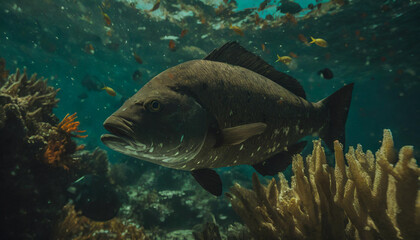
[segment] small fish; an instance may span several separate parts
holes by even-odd
[[[176,45],[174,40],[170,40],[168,46],[171,51],[175,51],[176,49]]]
[[[318,38],[316,39],[311,36],[311,40],[313,40],[309,43],[311,44],[314,43],[319,46],[322,47],[327,47],[328,44],[327,43],[324,39]]]
[[[214,168],[241,165],[252,165],[256,171],[263,175],[275,175],[286,168],[292,161],[293,155],[302,151],[307,143],[298,140],[317,133],[331,150],[335,139],[345,144],[345,126],[352,94],[353,84],[348,84],[330,96],[316,103],[309,102],[302,87],[296,79],[278,71],[259,57],[246,50],[236,42],[229,42],[212,52],[203,59],[188,61],[172,67],[157,75],[123,104],[121,108],[105,119],[104,126],[110,133],[101,136],[102,142],[110,148],[126,155],[174,169],[189,171],[196,181],[207,191],[216,196],[222,196],[222,180]],[[228,94],[231,98],[227,103],[224,99]],[[172,73],[173,78],[167,76]]]
[[[290,56],[294,58],[298,58],[298,55],[293,52],[290,52],[289,55]]]
[[[289,65],[291,63],[292,59],[292,58],[288,56],[284,56],[280,57],[277,53],[277,58],[276,62],[281,62],[287,65]]]
[[[91,75],[87,74],[88,75],[85,75],[81,81],[81,84],[89,91],[95,91],[99,92],[104,85],[96,76]]]
[[[114,90],[111,88],[107,86],[106,86],[101,89],[106,91],[108,95],[112,96],[116,96],[116,94],[115,90]]]
[[[142,77],[142,73],[138,70],[135,70],[132,76],[133,81],[140,81]]]
[[[153,7],[151,7],[153,8],[148,11],[151,12],[152,12],[156,10],[160,7],[160,0],[157,0]]]
[[[121,206],[120,194],[116,190],[116,189],[109,181],[106,177],[88,174],[80,178],[70,185],[67,190],[71,199],[72,199],[76,211],[81,211],[81,214],[95,221],[106,221],[114,218],[117,214]]]
[[[86,44],[84,49],[86,53],[93,54],[95,53],[95,50],[92,44]]]
[[[101,10],[101,12],[105,21],[107,25],[107,26],[111,26],[112,23],[110,17],[109,18],[108,14],[105,13],[100,6],[99,7]]]
[[[263,52],[265,52],[266,51],[266,47],[264,43],[262,43],[261,46]]]
[[[241,36],[244,36],[244,34],[241,28],[237,26],[233,26],[231,25],[228,27],[234,31],[234,32]]]
[[[299,40],[305,44],[305,45],[309,45],[308,40],[303,34],[299,34],[298,36]]]
[[[133,54],[134,58],[137,63],[142,64],[143,62],[139,55],[136,54],[136,52],[133,52]]]
[[[181,31],[180,38],[183,38],[188,32],[188,30],[186,29],[184,29]]]
[[[325,79],[327,79],[328,80],[333,78],[333,73],[329,68],[325,68],[319,71],[318,72],[319,75]]]

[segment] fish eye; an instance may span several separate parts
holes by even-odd
[[[159,101],[155,100],[150,101],[147,105],[147,109],[151,112],[158,112],[162,110],[162,105]]]

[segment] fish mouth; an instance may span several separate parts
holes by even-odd
[[[112,136],[120,138],[127,138],[125,139],[133,140],[133,132],[131,128],[129,127],[133,124],[131,122],[124,119],[111,116],[103,124],[104,128],[111,134],[107,134],[103,135],[107,138]]]
[[[103,134],[101,137],[101,141],[106,145],[112,149],[125,154],[133,155],[126,152],[134,153],[138,153],[146,150],[147,146],[135,140],[134,134],[130,126],[134,125],[129,121],[125,119],[117,117],[111,116],[104,123],[104,128],[111,134]]]

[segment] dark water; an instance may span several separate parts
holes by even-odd
[[[202,58],[212,50],[228,41],[235,40],[250,51],[260,56],[278,70],[287,73],[300,81],[310,101],[317,101],[328,96],[345,84],[355,82],[355,87],[346,128],[346,146],[362,144],[365,149],[375,150],[379,147],[383,129],[388,127],[392,131],[397,148],[406,145],[420,146],[420,76],[420,46],[419,42],[420,30],[419,20],[420,2],[414,0],[384,1],[374,0],[364,1],[360,0],[348,1],[327,11],[318,3],[325,4],[329,1],[297,1],[305,10],[295,15],[296,19],[279,25],[278,19],[285,16],[275,10],[279,1],[269,1],[268,8],[259,12],[260,19],[270,19],[256,25],[254,16],[260,3],[238,1],[239,11],[232,7],[218,14],[215,10],[223,1],[162,1],[159,9],[151,13],[143,11],[152,8],[154,1],[102,1],[44,0],[40,1],[20,0],[14,1],[2,0],[0,12],[0,56],[6,60],[6,68],[13,72],[17,68],[26,67],[28,71],[50,79],[48,84],[61,89],[57,96],[60,100],[54,112],[60,120],[68,113],[77,112],[80,128],[87,131],[88,138],[76,140],[90,151],[98,146],[106,150],[111,163],[127,162],[134,169],[133,178],[143,181],[142,191],[185,190],[186,196],[173,201],[187,201],[195,186],[180,187],[190,177],[189,173],[167,169],[121,155],[109,149],[100,142],[100,135],[106,132],[102,125],[103,121],[154,76],[168,68],[189,60]],[[203,200],[208,197],[204,191],[193,202],[193,206],[175,203],[165,216],[151,220],[139,219],[140,223],[147,228],[158,227],[165,230],[188,229],[206,217],[197,215],[212,212],[219,223],[226,225],[239,220],[224,199]],[[225,191],[237,180],[249,186],[252,169],[246,166],[218,170],[224,181]],[[328,48],[304,44],[298,37],[301,33],[308,39],[312,36],[328,41]],[[295,54],[291,64],[275,63],[276,55],[288,56],[291,52]],[[335,74],[330,81],[321,77],[316,72],[327,67]],[[229,28],[229,24],[240,26],[245,36],[239,35]],[[116,96],[112,97],[102,90],[102,86],[108,86],[115,90]],[[98,5],[108,15],[111,22],[109,27]],[[142,60],[142,64],[138,63],[133,56],[134,51]],[[311,14],[307,6],[311,3],[316,6]],[[172,38],[175,43],[175,49],[170,49],[169,43]],[[181,39],[180,36],[183,29],[189,30]],[[176,219],[182,216],[187,220],[183,223]],[[180,11],[189,12],[184,16],[179,16]]]

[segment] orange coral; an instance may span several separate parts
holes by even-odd
[[[46,163],[51,164],[62,166],[63,168],[67,170],[69,169],[68,165],[72,163],[72,158],[68,156],[74,152],[84,148],[84,145],[76,146],[74,142],[71,141],[71,137],[84,138],[88,137],[85,135],[73,134],[73,132],[79,133],[86,132],[78,129],[80,122],[74,120],[77,118],[76,113],[71,115],[67,114],[59,124],[57,125],[55,133],[52,133],[45,152],[44,153],[44,159]]]
[[[80,133],[87,132],[84,130],[78,130],[78,125],[79,127],[80,123],[79,121],[73,121],[77,118],[76,114],[78,113],[75,113],[71,115],[67,114],[63,119],[58,125],[58,127],[67,133],[78,132],[76,133]],[[88,136],[86,135],[72,135],[74,137],[81,138],[85,138]]]

